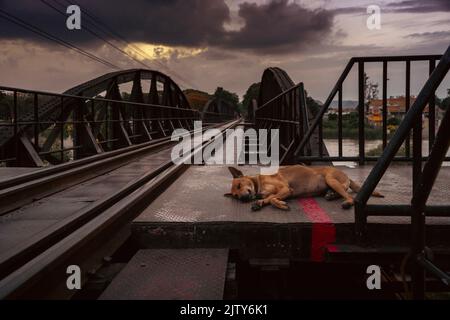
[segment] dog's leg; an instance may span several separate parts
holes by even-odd
[[[289,207],[285,201],[281,201],[287,198],[292,194],[292,190],[289,188],[284,188],[280,190],[275,194],[272,194],[261,200],[256,201],[252,206],[252,210],[255,211],[259,210],[264,206],[269,204],[269,203],[278,208],[284,210],[289,210]]]
[[[277,208],[284,210],[290,210],[290,208],[285,201],[284,201],[279,198],[275,197],[270,200],[271,205],[272,205]]]
[[[361,187],[357,183],[350,179],[350,189],[352,189],[355,193],[359,192]],[[384,198],[384,195],[383,195],[376,191],[375,190],[372,194],[372,196],[377,197]]]
[[[327,185],[335,191],[344,198],[344,202],[342,204],[342,208],[347,209],[348,209],[352,206],[354,202],[353,199],[347,191],[348,187],[346,186],[345,186],[336,179],[331,175],[326,175],[325,178]]]

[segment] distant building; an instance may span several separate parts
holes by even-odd
[[[406,98],[403,96],[396,97],[392,97],[388,98],[386,102],[387,108],[387,112],[388,118],[392,117],[396,117],[401,118],[405,115],[406,111]],[[382,123],[383,99],[374,99],[369,101],[369,105],[367,117],[368,121],[375,125],[381,125]],[[410,98],[410,108],[416,99],[416,97],[412,96]],[[429,111],[428,104],[424,110],[424,115],[427,116]]]
[[[353,112],[355,112],[358,110],[354,108],[342,108],[342,115],[347,115]],[[331,114],[338,114],[338,109],[334,107],[331,108],[330,107],[326,113],[327,116]]]
[[[205,92],[200,91],[191,89],[188,89],[184,91],[184,93],[191,107],[197,110],[202,110],[203,108],[206,104],[212,97],[212,96]]]

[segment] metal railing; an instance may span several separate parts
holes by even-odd
[[[356,232],[359,238],[363,239],[366,233],[368,216],[411,216],[411,250],[413,261],[412,281],[414,298],[423,299],[425,291],[425,270],[442,280],[448,286],[450,282],[450,276],[434,265],[425,255],[425,216],[443,216],[450,217],[450,204],[437,206],[426,205],[429,196],[450,145],[450,111],[448,107],[438,129],[437,135],[430,141],[431,151],[422,171],[421,134],[422,129],[421,122],[422,114],[427,104],[430,105],[434,99],[436,90],[450,69],[450,47],[449,47],[432,73],[409,110],[392,138],[387,145],[382,155],[372,170],[355,198],[355,221]],[[410,205],[376,205],[367,203],[370,196],[373,192],[401,146],[408,138],[411,130],[413,130],[413,195]]]
[[[0,86],[0,131],[2,135],[10,135],[7,142],[0,146],[0,165],[29,166],[43,166],[45,162],[56,164],[79,158],[170,135],[175,128],[185,128],[189,129],[193,127],[193,121],[199,119],[198,111],[186,108],[145,103],[133,102],[121,99],[119,91],[114,94],[107,93],[107,98],[96,98],[13,88]],[[51,104],[53,109],[60,109],[57,116],[45,117],[39,114],[39,108],[44,108]]]
[[[254,110],[254,115],[255,127],[259,129],[268,129],[266,130],[278,129],[279,133],[280,163],[283,164],[291,161],[293,147],[298,144],[302,136],[309,128],[306,105],[306,97],[303,83],[300,83],[282,92]],[[306,153],[311,154],[311,150],[308,144]]]
[[[411,62],[420,61],[424,61],[429,63],[429,73],[431,74],[435,68],[435,61],[440,59],[442,55],[418,55],[416,56],[392,56],[370,57],[354,57],[350,59],[345,68],[324,104],[321,107],[313,121],[301,140],[297,145],[294,154],[298,161],[356,161],[360,164],[364,164],[367,161],[376,161],[380,156],[368,156],[365,149],[366,141],[366,133],[368,126],[366,119],[365,71],[365,63],[382,63],[382,105],[381,112],[382,122],[381,127],[382,133],[381,137],[383,150],[385,149],[388,141],[388,101],[387,97],[388,65],[391,62],[405,62],[405,114],[410,109],[411,95]],[[358,148],[357,155],[344,155],[343,140],[343,85],[355,64],[358,69],[358,105],[356,109],[357,117],[357,132]],[[305,156],[304,151],[305,147],[309,144],[314,131],[318,129],[320,137],[323,137],[323,126],[324,116],[329,109],[337,94],[337,130],[338,156],[332,156],[322,154],[311,156]],[[435,99],[433,95],[428,102],[429,142],[429,146],[432,147],[435,137]],[[405,148],[404,155],[395,157],[393,161],[410,161],[414,159],[411,153],[410,136],[408,135],[405,142]],[[417,131],[416,134],[422,136],[421,132]],[[321,138],[320,145],[324,144]],[[427,156],[422,157],[426,160]]]

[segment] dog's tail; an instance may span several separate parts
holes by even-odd
[[[357,193],[358,192],[360,191],[361,187],[357,183],[350,179],[350,189]],[[384,198],[384,195],[383,195],[376,191],[375,190],[372,194],[372,196],[377,197]]]

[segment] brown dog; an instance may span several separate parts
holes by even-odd
[[[326,200],[332,200],[338,198],[339,196],[343,198],[342,208],[347,209],[351,207],[354,202],[352,197],[347,191],[349,188],[355,192],[360,191],[360,186],[350,179],[345,173],[338,169],[333,167],[308,167],[304,165],[281,166],[276,174],[268,175],[264,175],[244,176],[241,171],[233,167],[228,167],[233,177],[231,192],[224,195],[231,196],[242,201],[250,201],[254,199],[259,199],[252,205],[252,210],[258,210],[269,203],[278,208],[285,210],[290,209],[284,200],[290,197],[303,197],[316,196],[325,194]],[[372,195],[378,197],[384,197],[379,193],[375,191]]]

